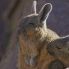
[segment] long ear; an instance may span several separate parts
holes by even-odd
[[[40,21],[42,22],[46,21],[49,15],[52,10],[52,4],[50,3],[46,3],[42,8],[39,13]]]

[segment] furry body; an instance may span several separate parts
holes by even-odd
[[[31,14],[23,18],[20,23],[19,28],[19,34],[18,38],[19,46],[20,47],[19,50],[19,69],[50,69],[48,68],[53,69],[49,67],[48,67],[51,62],[54,61],[59,60],[55,55],[50,54],[48,46],[51,42],[55,41],[60,38],[56,33],[51,30],[47,28],[46,23],[46,21],[52,9],[52,5],[49,3],[48,3],[44,5],[40,11],[39,14]],[[59,63],[57,63],[59,67],[57,67],[61,69],[61,66],[63,69],[62,65],[63,66],[63,62],[61,65],[61,61],[59,61]],[[55,43],[58,44],[59,44],[59,42]],[[61,41],[60,43],[62,44]],[[63,40],[62,38],[61,40]],[[60,65],[58,64],[60,63]],[[54,68],[56,69],[56,67]]]

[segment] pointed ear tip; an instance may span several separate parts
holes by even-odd
[[[45,6],[50,6],[52,9],[52,3],[46,3]]]

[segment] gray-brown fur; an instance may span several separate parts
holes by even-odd
[[[58,39],[55,39],[57,40],[50,42],[52,43],[49,43],[48,47],[48,51],[49,53],[57,58],[65,64],[63,65],[67,65],[65,66],[69,67],[69,36],[65,36],[67,37],[62,37]]]
[[[20,48],[19,51],[20,52],[19,55],[20,55],[19,58],[20,65],[20,69],[48,69],[48,66],[52,61],[58,59],[55,57],[52,56],[54,55],[49,55],[48,51],[47,50],[47,46],[49,43],[58,39],[60,39],[60,38],[56,33],[51,30],[47,28],[46,23],[48,17],[52,9],[52,5],[49,3],[48,3],[44,5],[40,11],[38,15],[37,13],[35,14],[31,14],[23,18],[20,23],[19,28],[19,35],[18,39]],[[45,64],[42,64],[42,62],[43,60],[44,61],[43,63]],[[62,44],[61,41],[60,43]],[[61,40],[63,40],[62,38]],[[61,68],[61,65],[60,66]]]
[[[65,69],[66,67],[61,61],[57,60],[53,61],[49,64],[48,68],[49,66],[49,69]]]

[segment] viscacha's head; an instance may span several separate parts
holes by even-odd
[[[38,41],[47,34],[44,32],[47,30],[46,25],[46,21],[52,9],[52,4],[50,3],[46,3],[41,9],[39,13],[35,13],[28,15],[21,19],[19,27],[19,44],[23,54],[25,55],[25,63],[31,66],[32,66],[36,65],[39,53],[39,49],[41,46],[42,44]],[[35,9],[35,4],[34,7]]]
[[[28,36],[28,38],[32,38],[33,37],[33,38],[41,38],[43,35],[47,35],[47,33],[45,33],[47,31],[46,22],[48,17],[50,13],[52,11],[52,4],[51,3],[47,3],[42,7],[41,10],[39,11],[39,13],[33,13],[33,14],[28,15],[21,19],[19,27],[21,29],[19,31],[20,33],[23,33],[23,36],[25,34],[25,36]],[[38,36],[38,35],[40,35]],[[26,33],[26,34],[25,33]]]

